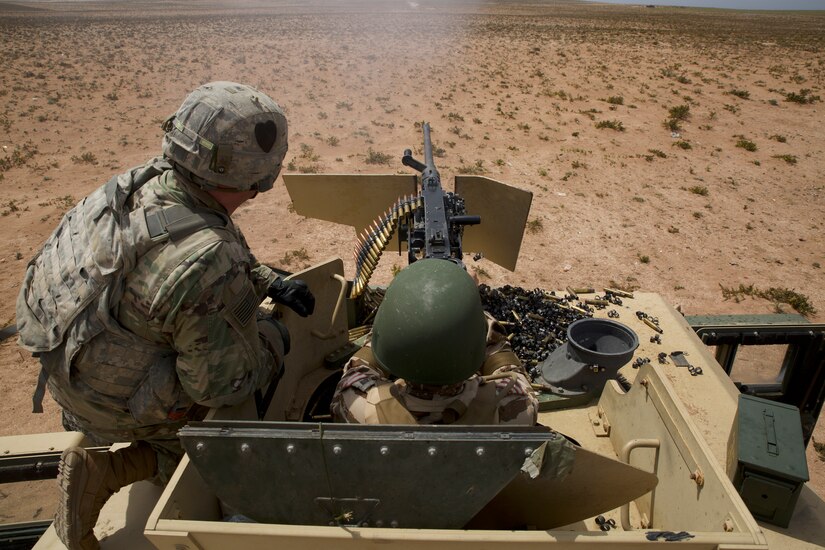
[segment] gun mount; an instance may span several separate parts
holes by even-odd
[[[464,254],[469,250],[481,253],[485,258],[514,271],[532,199],[532,193],[480,176],[455,176],[455,191],[445,190],[435,164],[430,125],[424,122],[423,129],[425,159],[423,163],[413,157],[410,148],[404,151],[401,163],[421,173],[419,177],[400,175],[285,175],[284,180],[297,213],[310,217],[354,226],[358,236],[354,255],[355,271],[349,297],[358,297],[366,288],[385,250],[396,235],[399,254],[406,249],[409,263],[425,258],[445,259],[463,265]]]

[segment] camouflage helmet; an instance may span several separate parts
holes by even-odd
[[[252,190],[265,191],[271,189],[281,169],[281,165],[287,150],[287,121],[281,108],[267,95],[249,86],[230,82],[212,82],[199,87],[188,96],[176,113],[164,122],[163,154],[180,168],[184,169],[196,184],[206,189],[228,189],[242,191]]]
[[[487,324],[476,284],[464,270],[453,262],[437,259],[426,259],[415,262],[400,272],[389,286],[375,318],[372,337],[372,349],[377,362],[387,371],[410,382],[431,385],[451,385],[467,379],[481,367],[485,357]]]

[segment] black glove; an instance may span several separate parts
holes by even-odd
[[[274,301],[290,308],[303,318],[313,313],[315,305],[315,299],[305,282],[299,279],[285,280],[278,278],[267,288],[267,295]]]

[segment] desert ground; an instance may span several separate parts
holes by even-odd
[[[825,106],[825,12],[760,12],[506,0],[453,2],[381,0],[273,2],[0,2],[0,327],[14,323],[14,305],[26,264],[69,208],[113,175],[160,153],[161,123],[194,87],[213,80],[243,81],[268,93],[285,108],[290,124],[287,173],[410,173],[399,161],[404,148],[421,149],[420,121],[430,121],[445,183],[458,173],[482,174],[535,193],[517,270],[512,274],[484,260],[469,266],[483,283],[561,289],[570,286],[617,287],[659,292],[687,314],[804,312],[811,322],[825,322],[825,161]],[[340,254],[351,277],[354,230],[295,215],[281,178],[273,190],[246,204],[234,215],[260,260],[291,271]],[[48,398],[42,416],[29,412],[39,365],[10,338],[0,343],[0,435],[61,430],[58,407]],[[808,450],[812,487],[825,497],[825,456],[811,445]],[[373,281],[386,283],[404,258],[386,255]],[[825,442],[825,422],[820,421],[815,440]],[[2,517],[13,514],[0,494]]]

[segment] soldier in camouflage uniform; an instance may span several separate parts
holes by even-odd
[[[538,403],[524,369],[511,349],[501,325],[483,311],[476,285],[468,274],[454,263],[442,260],[419,260],[402,271],[389,286],[377,314],[367,345],[354,355],[347,364],[332,401],[332,411],[336,421],[352,423],[403,424],[497,424],[534,425],[537,420]]]
[[[29,265],[16,307],[21,345],[39,356],[42,366],[34,408],[39,410],[45,385],[63,409],[66,428],[82,431],[96,444],[132,440],[132,446],[114,452],[90,453],[78,447],[65,450],[59,465],[60,498],[55,523],[57,534],[69,549],[99,548],[93,529],[102,506],[113,493],[132,482],[157,476],[166,482],[183,452],[175,434],[187,421],[202,419],[209,408],[237,404],[268,384],[279,371],[288,348],[288,332],[276,320],[257,317],[258,305],[266,295],[305,316],[312,313],[315,299],[303,281],[285,281],[256,260],[230,216],[244,201],[272,188],[287,150],[287,122],[281,109],[270,97],[246,85],[218,81],[196,89],[164,124],[163,155],[114,178],[80,202],[66,216]]]

